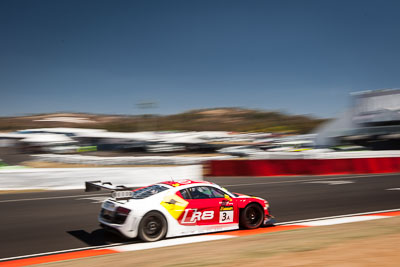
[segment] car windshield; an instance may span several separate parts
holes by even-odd
[[[160,192],[164,191],[168,189],[169,188],[161,185],[152,185],[147,187],[146,187],[138,189],[139,190],[133,191],[132,199],[143,199],[156,194]]]

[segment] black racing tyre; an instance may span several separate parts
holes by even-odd
[[[167,222],[164,216],[160,213],[156,211],[151,211],[146,214],[142,219],[139,225],[138,231],[138,235],[140,239],[147,242],[151,242],[160,240],[164,238],[167,232]]]
[[[263,208],[259,205],[255,203],[249,203],[242,211],[241,209],[240,218],[240,222],[239,220],[240,227],[247,229],[254,229],[260,227],[263,222],[264,218],[264,212]]]

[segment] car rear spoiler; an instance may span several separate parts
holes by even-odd
[[[128,200],[132,198],[133,194],[133,188],[128,187],[121,185],[114,186],[111,182],[102,182],[99,180],[95,180],[97,181],[86,181],[85,184],[85,192],[89,192],[98,191],[104,189],[112,191],[111,196],[113,199],[118,200]]]

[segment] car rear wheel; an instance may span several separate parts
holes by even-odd
[[[252,203],[248,205],[241,211],[240,218],[240,226],[243,228],[250,229],[254,229],[260,227],[263,221],[264,217],[264,212],[261,206],[255,203]]]
[[[140,239],[147,242],[151,242],[160,240],[164,238],[167,232],[167,222],[165,218],[161,213],[154,211],[147,213],[142,219],[139,226],[139,230],[138,235]]]

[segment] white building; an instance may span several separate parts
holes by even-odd
[[[372,149],[400,149],[400,89],[384,89],[382,90],[364,91],[351,94],[352,100],[351,107],[338,118],[323,125],[314,131],[317,135],[316,140],[317,145],[323,147],[345,144],[351,144],[360,145]]]

